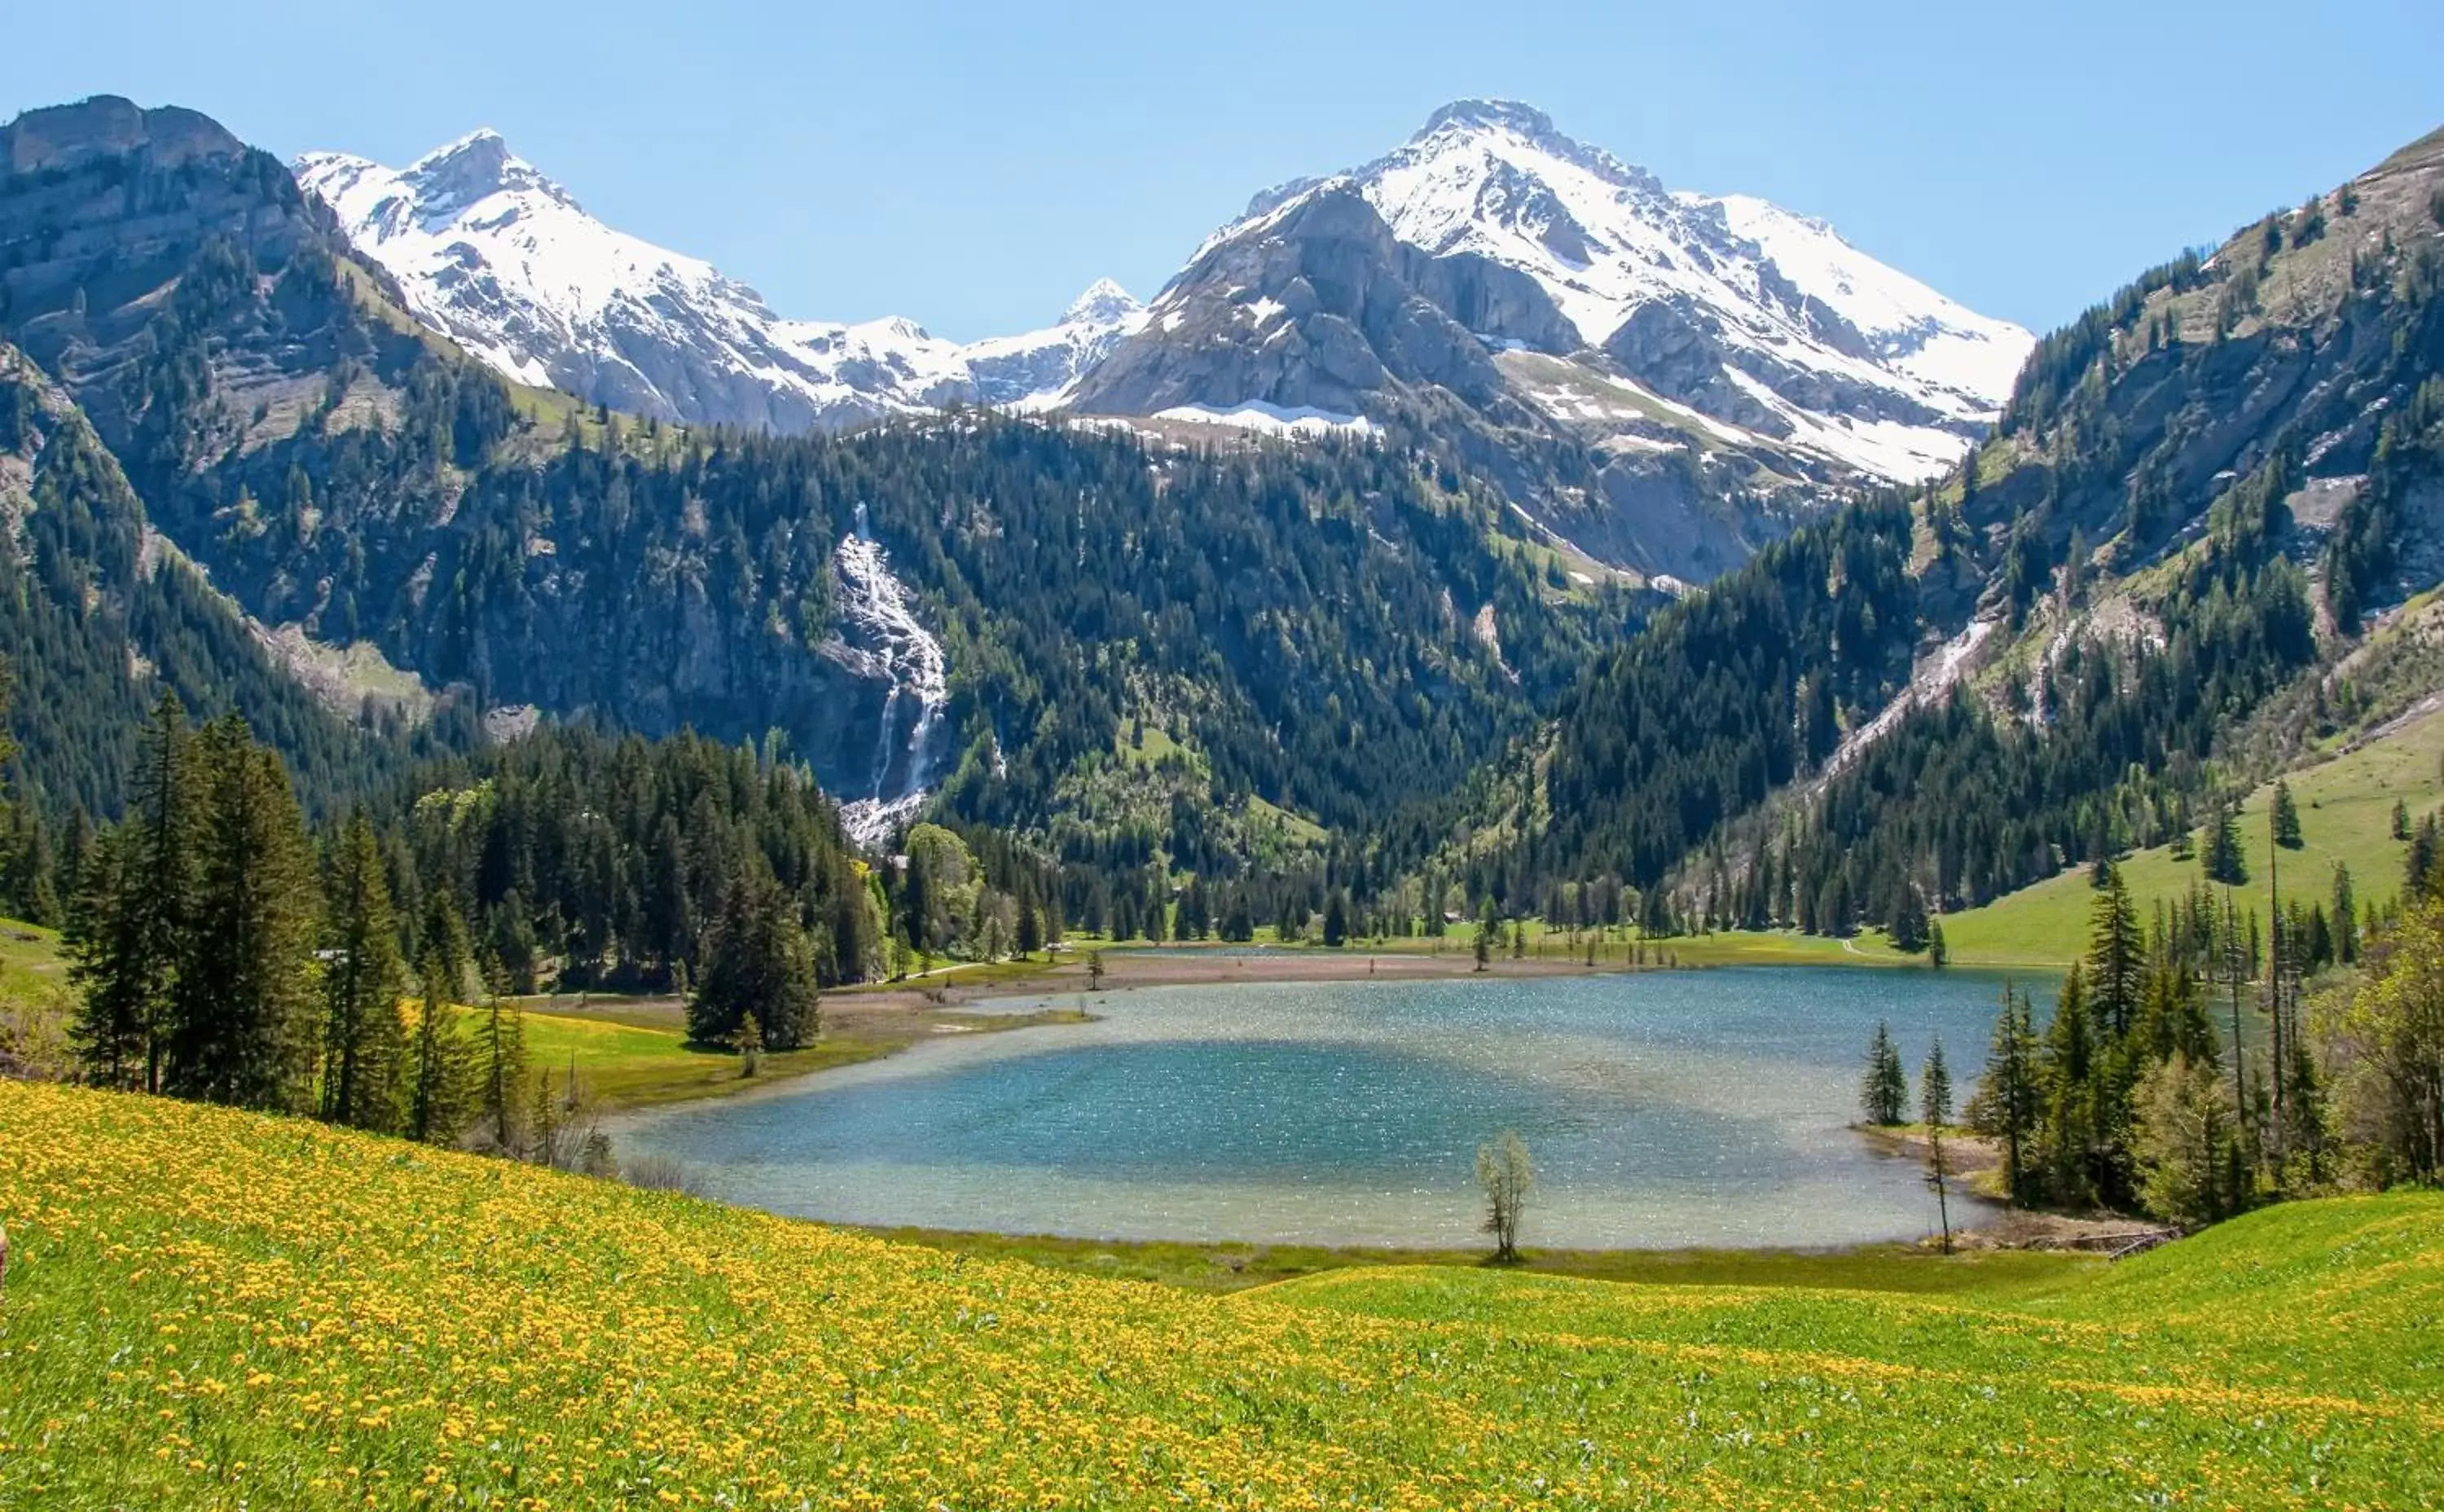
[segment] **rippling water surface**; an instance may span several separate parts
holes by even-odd
[[[1778,968],[1602,976],[1165,987],[1107,994],[1088,1001],[1101,1023],[944,1037],[891,1058],[738,1098],[641,1116],[620,1131],[626,1148],[671,1153],[704,1170],[726,1199],[837,1222],[1112,1237],[1442,1245],[1476,1243],[1472,1150],[1497,1130],[1518,1129],[1540,1169],[1523,1240],[1568,1246],[1824,1245],[1918,1236],[1935,1226],[1934,1200],[1915,1164],[1877,1153],[1851,1130],[1860,1063],[1875,1022],[1888,1018],[1915,1073],[1932,1034],[1941,1033],[1964,1098],[1995,1010],[1999,979],[1969,973]],[[1012,1009],[1077,998],[1010,1000]]]

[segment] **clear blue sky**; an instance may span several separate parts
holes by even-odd
[[[342,148],[397,164],[485,123],[612,225],[714,262],[792,315],[845,320],[900,313],[960,340],[1041,324],[1099,274],[1148,297],[1207,233],[1269,183],[1361,162],[1405,138],[1439,102],[1472,94],[1522,99],[1547,110],[1564,131],[1652,169],[1674,187],[1756,194],[1830,220],[1856,245],[1979,308],[2041,329],[2063,321],[2147,265],[2356,173],[2444,120],[2444,3],[2364,0],[2348,7],[2121,0],[2114,4],[1536,4],[943,5],[915,0],[814,3],[330,5],[224,0],[208,5],[79,0],[14,7],[0,62],[0,115],[103,91],[199,108],[276,153]]]

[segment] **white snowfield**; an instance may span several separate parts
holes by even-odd
[[[1233,406],[1189,405],[1173,407],[1156,413],[1151,418],[1191,423],[1210,424],[1282,436],[1319,435],[1333,433],[1364,435],[1373,433],[1378,428],[1363,416],[1341,414],[1309,406],[1288,407],[1263,401],[1249,401]]]
[[[1670,192],[1649,173],[1562,136],[1542,113],[1509,101],[1466,101],[1443,108],[1404,146],[1357,170],[1261,194],[1250,215],[1210,237],[1204,247],[1265,231],[1315,194],[1354,186],[1378,210],[1399,241],[1439,257],[1468,252],[1518,269],[1537,281],[1587,347],[1602,347],[1643,307],[1665,304],[1713,325],[1733,356],[1725,376],[1785,422],[1795,444],[1888,479],[1917,479],[1946,469],[1966,448],[1958,430],[1982,426],[1996,416],[2034,340],[2017,325],[1979,315],[1848,245],[1826,224],[1754,198]],[[1764,372],[1785,367],[1886,396],[1918,421],[1874,418],[1794,402],[1738,364],[1747,356]]]
[[[898,317],[855,323],[784,319],[753,290],[706,263],[621,232],[589,216],[569,193],[511,153],[498,134],[482,129],[398,170],[342,153],[309,153],[293,164],[301,185],[328,203],[356,247],[380,264],[399,285],[414,314],[506,376],[598,398],[614,393],[620,407],[679,420],[724,420],[716,390],[725,382],[768,393],[768,412],[778,420],[830,425],[971,401],[1039,408],[1145,318],[1139,304],[1110,280],[1099,281],[1051,327],[961,346]]]

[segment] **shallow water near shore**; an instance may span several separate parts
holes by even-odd
[[[699,1169],[725,1200],[832,1222],[1136,1239],[1438,1246],[1472,1244],[1479,1215],[1472,1162],[1476,1144],[1506,1127],[1523,1134],[1539,1170],[1522,1242],[1566,1247],[1834,1245],[1919,1237],[1936,1226],[1935,1202],[1916,1163],[1880,1152],[1852,1130],[1862,1055],[1877,1020],[1889,1020],[1913,1074],[1939,1032],[1962,1099],[1983,1057],[2002,979],[1970,972],[1761,968],[1609,975],[1200,986],[1006,1000],[1009,1010],[1086,1004],[1098,1023],[938,1038],[898,1055],[736,1098],[636,1116],[620,1131],[624,1151],[671,1154]],[[1982,1208],[1955,1191],[1955,1226]]]

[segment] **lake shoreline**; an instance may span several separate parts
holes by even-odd
[[[1956,1234],[1957,1252],[1945,1256],[1934,1243],[1877,1242],[1829,1245],[1569,1248],[1524,1246],[1519,1263],[1495,1267],[1485,1250],[1421,1246],[1272,1245],[1235,1241],[1121,1240],[907,1226],[832,1225],[890,1243],[981,1259],[1015,1260],[1055,1270],[1229,1295],[1339,1269],[1434,1266],[1488,1269],[1599,1282],[1705,1286],[1793,1286],[1937,1294],[2023,1281],[2036,1285],[2103,1262],[2098,1256],[2061,1246],[1983,1241],[1982,1230]]]
[[[999,1023],[1053,1010],[1078,1021],[1065,1035],[929,1033],[916,1056],[874,1057],[825,1079],[761,1077],[734,1098],[640,1110],[610,1127],[622,1149],[698,1167],[719,1195],[836,1225],[1105,1240],[1464,1251],[1475,1243],[1471,1152],[1495,1130],[1519,1128],[1558,1180],[1544,1242],[1558,1249],[1832,1247],[1918,1240],[1936,1226],[1914,1159],[1849,1129],[1857,1051],[1879,1018],[1965,1042],[1987,1028],[1990,989],[1982,973],[1568,972],[1529,963],[1477,975],[1464,958],[1367,974],[1367,955],[1195,950],[1110,959],[1101,995],[1069,967],[957,995],[927,992],[924,1010]],[[1968,1226],[1991,1216],[1963,1189],[1953,1215]]]

